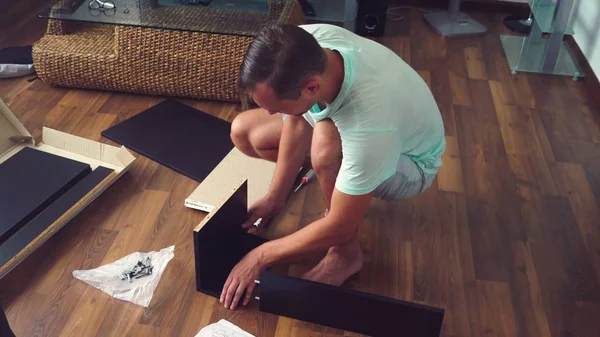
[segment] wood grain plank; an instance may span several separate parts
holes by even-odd
[[[133,329],[143,312],[144,308],[132,303],[125,303],[118,300],[112,299],[106,316],[104,316],[101,324],[97,331],[96,336],[118,337],[122,337],[124,333],[127,333]]]
[[[442,66],[438,66],[435,68],[430,70],[431,78],[431,85],[430,87],[437,103],[443,120],[446,135],[451,136],[456,136],[456,131],[457,133],[455,122],[452,93],[450,86],[450,82],[448,72],[446,68]]]
[[[186,296],[185,296],[187,304],[184,312],[179,315],[180,319],[172,329],[173,335],[180,336],[195,336],[201,329],[209,324],[211,310],[212,306],[216,303],[216,299],[213,297],[198,293],[195,288],[190,287]]]
[[[536,104],[535,99],[526,77],[516,76],[508,80],[502,81],[489,81],[489,84],[495,99],[495,101],[497,97],[499,102],[505,105],[512,105],[527,108],[535,108]]]
[[[480,38],[480,43],[482,52],[488,75],[488,80],[498,80],[496,81],[508,80],[512,77],[511,72],[502,47],[501,42],[497,35],[489,33]]]
[[[473,110],[464,107],[454,106],[458,137],[457,137],[460,154],[461,166],[463,173],[464,192],[469,195],[480,196],[488,195],[489,185],[485,173],[485,164],[483,146],[478,140],[475,134],[477,131],[473,121]]]
[[[591,189],[594,196],[597,204],[600,209],[600,158],[596,158],[589,161],[582,166],[586,174],[590,189]]]
[[[189,289],[195,289],[195,278],[192,272],[194,263],[192,242],[185,245],[180,245],[176,247],[175,256],[169,263],[160,279],[161,287],[155,289],[152,299],[152,305],[145,310],[138,321],[139,324],[163,328],[173,328],[176,324],[182,312],[186,311],[186,296],[189,296]]]
[[[149,244],[147,240],[152,234],[153,229],[161,210],[170,193],[159,191],[145,190],[131,211],[127,213],[123,213],[121,218],[116,221],[117,225],[115,228],[119,233],[110,247],[108,254],[102,259],[101,264],[110,263],[133,252],[147,249]]]
[[[542,193],[536,188],[527,182],[517,181],[517,193],[519,197],[518,201],[520,213],[520,217],[525,230],[525,235],[528,242],[538,242],[543,241],[545,237],[542,230],[543,224],[543,217],[544,207],[542,203]],[[515,160],[511,160],[511,168],[514,164]],[[517,157],[513,158],[518,160],[521,158]]]
[[[447,147],[442,159],[444,164],[440,167],[437,178],[438,182],[438,187],[440,191],[455,192],[461,193],[464,192],[463,175],[461,165],[460,154],[457,137],[447,136],[446,141]]]
[[[443,235],[449,224],[443,221],[436,215],[431,213],[429,210],[434,209],[439,209],[440,202],[438,195],[431,193],[414,200],[415,204],[415,208],[413,214],[412,226],[413,230],[411,243],[413,250],[412,254],[413,258],[413,299],[433,305],[444,305],[447,303],[448,291],[446,284],[448,269],[446,265],[440,262],[446,259],[443,243]]]
[[[247,306],[240,310],[233,310],[225,309],[224,306],[217,301],[212,307],[212,313],[209,324],[217,321],[221,319],[225,319],[234,324],[242,328],[249,333],[255,336],[274,336],[277,328],[277,324],[278,316],[265,313],[258,311],[256,301],[252,301]],[[318,327],[316,324],[304,323],[310,326]]]
[[[600,229],[597,225],[600,221],[600,211],[583,169],[580,165],[572,164],[562,164],[560,167],[561,173],[566,184],[565,185],[570,203],[581,237],[586,248],[595,270],[597,279],[600,280]]]
[[[33,323],[36,315],[39,309],[45,301],[46,295],[41,294],[30,291],[24,293],[18,301],[14,302],[9,306],[3,306],[6,312],[7,318],[15,336],[25,336],[26,332]]]
[[[168,192],[172,190],[179,175],[178,173],[171,169],[167,167],[162,165],[158,165],[152,174],[152,175],[146,186],[147,189]],[[190,181],[191,185],[195,183]],[[188,198],[185,195],[184,198]]]
[[[417,71],[418,73],[428,86],[431,90],[431,73],[427,71]]]
[[[596,321],[599,316],[600,318],[600,304],[577,301],[572,305],[565,307],[565,314],[568,318],[566,326],[568,327],[561,333],[565,336],[583,336],[600,337],[600,332],[595,325],[589,323]]]
[[[465,286],[466,288],[469,284],[474,286],[474,282],[476,278],[474,259],[470,229],[468,225],[469,219],[468,220],[467,201],[463,194],[449,193],[443,193],[446,200],[450,200],[454,210],[452,219],[456,241],[455,248],[457,252],[456,254],[458,258],[457,263],[460,269],[460,274],[463,278]],[[471,308],[470,310],[475,310],[475,308]]]
[[[516,294],[513,294],[514,303],[517,304],[514,308],[519,322],[522,323],[519,335],[524,336],[538,337],[551,336],[548,318],[545,313],[541,291],[532,255],[530,244],[527,242],[516,242],[512,244],[514,257],[513,266],[516,281],[512,288]]]
[[[446,57],[446,39],[429,28],[423,20],[421,20],[421,14],[414,11],[409,11],[409,17],[411,18],[410,22],[411,42],[410,46],[411,56],[411,66],[418,70],[425,70],[430,69]]]
[[[496,111],[500,126],[500,130],[502,134],[503,143],[507,154],[511,155],[532,155],[533,153],[531,143],[530,133],[528,133],[529,121],[529,116],[526,111],[522,111],[513,106],[503,105],[496,105]]]
[[[159,328],[151,326],[140,324],[134,324],[128,331],[127,336],[134,337],[138,336],[155,337],[163,337],[172,336],[172,332],[170,328]]]
[[[476,279],[501,282],[508,282],[508,266],[504,254],[507,243],[503,236],[499,226],[496,221],[492,207],[487,200],[474,197],[467,197],[467,211],[473,257],[474,268]],[[494,260],[494,264],[487,263]]]
[[[103,320],[108,314],[112,298],[107,294],[91,287],[87,287],[83,293],[80,300],[77,304],[77,309],[70,315],[68,320],[62,328],[59,335],[68,336],[92,336],[96,334]]]
[[[498,125],[498,122],[495,110],[494,100],[493,100],[489,85],[487,81],[479,80],[470,80],[469,82],[471,91],[472,101],[472,109],[474,113],[475,123],[494,125]]]
[[[464,56],[469,78],[479,80],[488,80],[487,70],[481,50],[478,46],[476,47],[469,47],[464,49]]]
[[[85,268],[98,262],[106,255],[117,233],[110,231],[91,229],[92,233],[88,242],[82,242],[69,258],[68,265],[62,270],[63,272],[55,281],[51,286],[51,290],[48,294],[45,301],[36,317],[34,324],[30,325],[26,335],[29,336],[48,336],[57,335],[68,320],[87,287],[85,283],[77,279],[73,278],[71,273],[73,270]]]
[[[560,162],[577,163],[574,153],[570,140],[567,136],[568,131],[566,131],[565,127],[558,119],[557,115],[546,111],[540,114],[540,117],[543,124],[556,161]]]
[[[553,76],[548,76],[537,74],[532,74],[527,77],[534,97],[536,102],[536,108],[541,111],[570,111],[577,102],[568,94],[569,92],[564,83],[564,78]]]
[[[403,60],[408,63],[412,62],[411,61],[411,38],[407,36],[394,35],[390,36],[385,36],[377,40],[381,43],[385,45],[390,46],[389,48],[393,51]]]
[[[461,76],[450,70],[448,75],[452,96],[452,104],[456,105],[467,106],[467,107],[472,105],[471,94],[469,86],[469,82],[467,78]]]
[[[102,140],[101,131],[107,128],[112,125],[116,118],[116,115],[94,113],[92,114],[88,114],[76,124],[73,128],[72,134],[80,137],[98,141]]]
[[[443,212],[444,225],[443,240],[444,251],[448,273],[446,286],[448,290],[448,295],[444,324],[444,334],[448,335],[465,336],[465,337],[472,336],[471,326],[475,321],[469,314],[469,309],[466,291],[466,283],[475,281],[473,269],[472,256],[469,239],[462,242],[458,238],[462,232],[467,232],[469,231],[459,227],[466,227],[467,218],[466,213],[464,199],[459,193],[441,193],[441,208]]]
[[[483,281],[477,281],[477,290],[480,300],[479,304],[481,321],[481,325],[477,336],[501,336],[506,337],[513,336],[517,336],[517,329],[515,323],[515,315],[513,306],[510,300],[511,297],[510,290],[507,284],[499,282]]]
[[[596,144],[600,143],[600,117],[597,112],[597,109],[585,104],[581,104],[580,106],[582,114],[582,123],[584,124],[587,133],[590,137],[590,141]]]

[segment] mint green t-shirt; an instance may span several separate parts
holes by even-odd
[[[305,114],[305,118],[317,123],[329,117],[339,129],[342,143],[342,164],[336,182],[336,188],[345,194],[358,195],[366,194],[372,191],[384,181],[396,173],[397,164],[402,154],[408,156],[427,174],[436,174],[442,163],[441,157],[446,147],[443,122],[439,109],[430,89],[418,73],[414,70],[396,54],[385,46],[355,34],[341,27],[325,24],[313,24],[300,26],[314,36],[322,47],[338,51],[344,59],[344,80],[340,91],[333,103],[321,111],[316,105]]]

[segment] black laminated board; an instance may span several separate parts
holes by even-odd
[[[174,100],[168,99],[102,132],[102,136],[125,146],[175,171],[191,178],[199,182],[203,181],[207,176],[231,150],[234,146],[230,138],[231,123],[230,123]]]
[[[73,186],[14,234],[0,244],[0,266],[5,264],[24,249],[42,233],[53,224],[70,209],[108,177],[116,171],[101,166],[98,167]]]
[[[395,337],[399,336],[422,337],[439,337],[445,312],[440,309],[353,290],[282,275],[267,271],[262,271],[260,278],[260,296],[259,307],[260,311],[293,318],[344,330],[377,337]]]
[[[267,270],[261,273],[259,287],[260,299],[259,310],[331,327],[378,337],[397,336],[426,337],[436,337],[440,335],[444,313],[442,309],[394,299],[277,274]],[[218,298],[225,282],[231,270],[244,255],[268,240],[246,232],[240,225],[247,219],[247,180],[244,180],[236,189],[232,190],[230,196],[210,213],[205,218],[194,230],[195,265],[197,290]]]
[[[88,164],[65,158],[31,148],[25,147],[0,165],[0,244],[19,230],[22,226],[31,220],[84,177],[92,170]]]
[[[11,328],[6,316],[4,309],[0,306],[0,336],[5,337],[15,337],[15,336]]]
[[[268,240],[246,232],[240,225],[247,219],[247,180],[244,181],[223,204],[213,210],[194,231],[195,268],[197,291],[219,298],[225,282],[232,268],[251,250]]]

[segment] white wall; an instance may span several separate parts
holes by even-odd
[[[600,39],[600,1],[596,0],[576,0],[575,7],[572,18],[575,32],[574,38],[580,48],[583,52],[597,77],[600,77],[600,44],[598,40]]]

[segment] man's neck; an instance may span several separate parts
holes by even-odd
[[[337,97],[342,87],[344,79],[344,66],[343,57],[336,51],[328,49],[324,49],[327,57],[327,63],[323,79],[324,77],[325,85],[323,95],[321,101],[328,105],[330,105]]]

